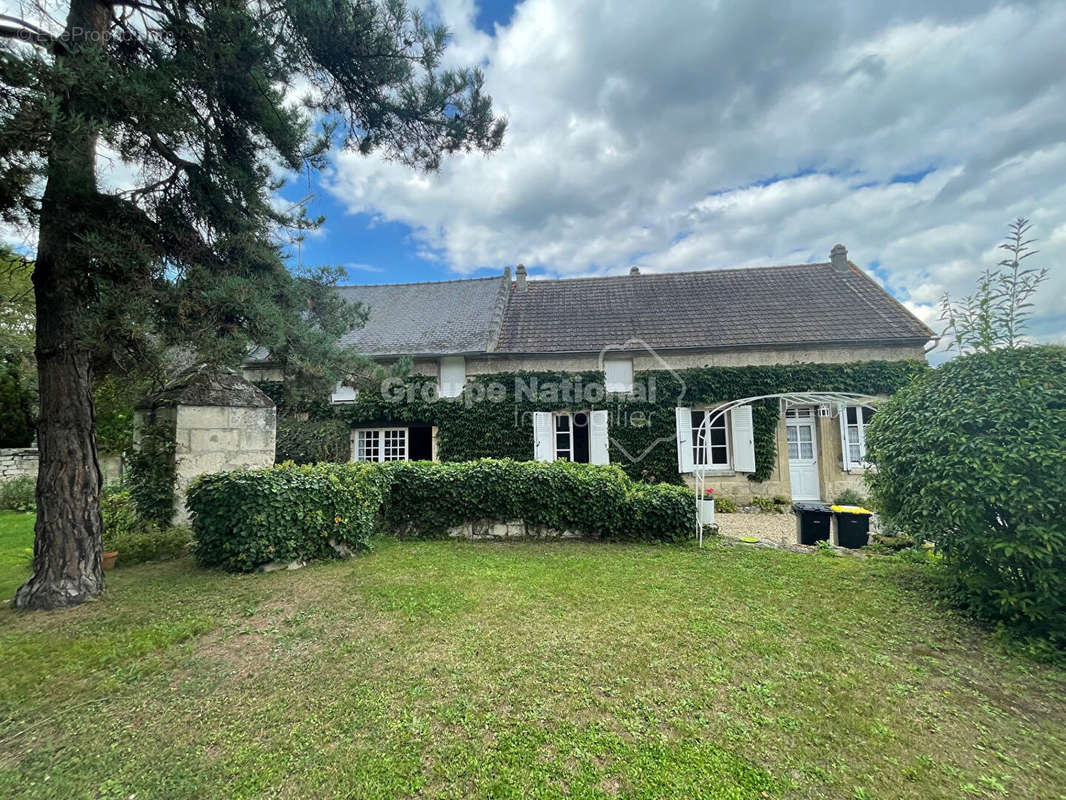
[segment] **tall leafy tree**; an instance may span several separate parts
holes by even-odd
[[[355,320],[328,300],[328,281],[320,274],[295,277],[285,269],[278,231],[305,229],[317,223],[298,211],[283,211],[275,200],[279,172],[321,168],[331,147],[380,152],[414,168],[435,169],[445,155],[462,150],[493,150],[501,145],[505,124],[494,115],[477,69],[442,70],[446,33],[394,0],[69,0],[59,21],[27,2],[28,15],[0,18],[0,213],[6,221],[37,227],[38,244],[33,275],[40,399],[38,507],[33,576],[15,594],[19,608],[51,608],[78,604],[103,587],[100,557],[99,471],[95,446],[91,377],[94,363],[141,359],[149,348],[181,344],[213,360],[232,363],[256,343],[294,356],[301,342],[322,350],[329,333]],[[116,155],[138,174],[134,187],[109,192],[98,183],[97,164],[102,150]],[[289,102],[298,89],[305,95],[301,104]]]

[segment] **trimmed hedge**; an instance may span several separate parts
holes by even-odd
[[[692,533],[694,508],[692,491],[677,486],[634,484],[619,467],[566,463],[519,462],[507,459],[484,459],[476,461],[451,463],[397,462],[381,466],[390,479],[390,497],[383,516],[388,526],[401,533],[427,536],[442,535],[449,527],[480,519],[519,520],[561,531],[570,530],[606,539],[679,540]]]
[[[276,463],[291,461],[297,464],[330,463],[344,463],[349,461],[351,456],[351,428],[340,419],[310,420],[283,417],[278,419],[276,430]]]
[[[297,466],[288,464],[268,469],[219,473],[201,476],[188,489],[186,502],[192,517],[196,540],[194,553],[200,565],[221,567],[230,571],[247,572],[274,561],[289,562],[336,556],[335,546],[355,550],[367,547],[388,488],[383,471],[371,464],[328,464]]]
[[[546,463],[488,459],[458,463],[400,462],[379,465],[353,464],[284,465],[264,470],[223,473],[198,477],[186,495],[196,536],[195,554],[202,565],[249,572],[264,564],[337,556],[341,545],[350,550],[366,549],[378,518],[390,530],[402,536],[442,537],[450,527],[478,520],[519,520],[561,531],[571,530],[600,538],[652,541],[680,541],[693,536],[695,499],[690,489],[673,485],[633,483],[618,466],[594,466],[562,462]]]

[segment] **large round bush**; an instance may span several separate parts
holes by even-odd
[[[888,518],[910,534],[933,541],[942,553],[962,599],[981,615],[1066,643],[1066,347],[1043,346],[968,355],[944,364],[903,389],[876,414],[867,434],[868,455],[878,468],[868,477],[875,496]]]

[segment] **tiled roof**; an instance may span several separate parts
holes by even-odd
[[[857,267],[835,268],[829,263],[804,265],[553,280],[528,280],[524,291],[511,289],[496,348],[501,353],[591,352],[638,339],[653,348],[707,348],[929,339],[931,331]]]
[[[337,293],[350,302],[361,302],[370,313],[366,325],[345,335],[341,341],[368,355],[438,355],[483,352],[488,350],[498,328],[507,286],[500,277],[437,282],[337,287]]]

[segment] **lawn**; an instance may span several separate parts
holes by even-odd
[[[1006,654],[987,635],[932,603],[921,568],[883,559],[832,558],[713,543],[701,551],[691,547],[575,543],[380,542],[371,555],[292,572],[239,576],[199,570],[188,560],[117,569],[102,598],[73,611],[31,615],[0,609],[0,797],[445,797],[836,798],[1064,797],[1066,789],[1066,672]],[[9,598],[24,577],[33,517],[0,513],[0,593]]]

